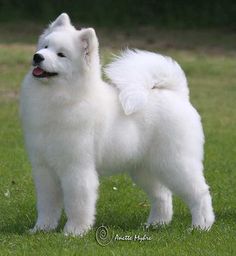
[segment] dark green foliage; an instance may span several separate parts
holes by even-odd
[[[16,0],[0,0],[0,21],[24,20],[47,21],[53,19],[62,12],[66,12],[71,15],[74,21],[78,21],[83,24],[87,24],[105,26],[118,26],[127,25],[131,26],[148,25],[155,25],[169,27],[227,27],[229,26],[233,28],[236,24],[236,2],[232,0],[225,1],[219,0],[202,0],[192,1],[176,0],[178,1],[170,0],[161,1],[155,0],[121,0],[117,1],[107,0],[89,0],[85,1],[79,0],[73,0],[69,1],[63,0],[54,0],[50,1],[46,0],[37,1],[25,0],[20,1]]]

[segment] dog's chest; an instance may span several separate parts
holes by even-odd
[[[67,165],[71,162],[76,160],[80,154],[81,148],[88,147],[90,146],[91,128],[93,121],[90,115],[91,109],[86,102],[82,102],[74,104],[59,104],[50,99],[41,99],[37,98],[36,100],[28,100],[28,104],[23,105],[23,119],[27,143],[31,151],[40,158],[52,165]]]

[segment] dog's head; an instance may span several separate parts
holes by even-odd
[[[76,80],[90,71],[95,72],[100,70],[98,52],[98,42],[95,31],[91,28],[76,30],[74,26],[71,25],[69,16],[67,14],[63,13],[50,25],[40,37],[39,40],[37,50],[33,57],[33,67],[32,74],[34,78],[45,82],[52,81],[56,82],[74,79]]]

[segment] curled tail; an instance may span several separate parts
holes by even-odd
[[[136,50],[126,50],[105,68],[105,74],[120,91],[119,98],[124,110],[127,115],[131,114],[143,108],[148,100],[148,95],[153,88],[172,90],[184,98],[188,98],[189,91],[188,90],[187,81],[184,73],[179,64],[169,57],[163,56],[162,55],[146,51]]]

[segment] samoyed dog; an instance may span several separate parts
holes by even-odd
[[[214,221],[214,216],[209,188],[203,174],[203,151],[204,137],[200,117],[189,101],[189,91],[184,73],[178,64],[170,58],[152,52],[137,50],[126,50],[104,69],[110,84],[102,81],[97,38],[93,28],[77,30],[71,24],[68,15],[63,12],[40,36],[36,52],[33,57],[33,65],[23,82],[21,94],[21,113],[26,146],[31,164],[37,195],[38,218],[32,232],[56,229],[63,207],[67,217],[64,234],[83,235],[91,228],[95,220],[96,202],[98,196],[99,176],[127,171],[136,184],[145,190],[151,202],[151,210],[147,221],[147,225],[161,225],[170,223],[172,216],[172,193],[180,196],[189,207],[192,217],[192,226],[205,230],[209,230]]]

